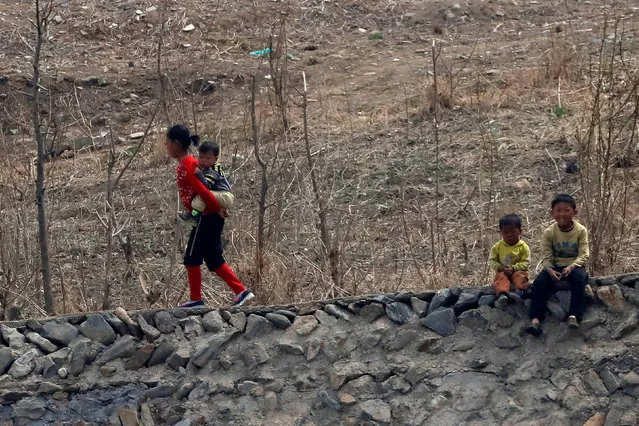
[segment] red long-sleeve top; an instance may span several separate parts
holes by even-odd
[[[220,211],[221,207],[215,197],[211,192],[195,175],[195,171],[199,164],[197,159],[192,156],[186,156],[180,163],[177,169],[177,185],[181,201],[184,207],[187,211],[191,211],[191,201],[198,194],[207,206],[203,214],[207,214]]]

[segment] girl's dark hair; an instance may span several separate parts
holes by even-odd
[[[185,125],[181,124],[177,124],[169,128],[166,135],[168,139],[179,143],[185,151],[192,145],[197,147],[199,143],[199,136],[195,135],[191,135],[190,131]]]
[[[216,156],[219,156],[220,149],[218,144],[216,142],[212,141],[204,141],[199,147],[198,151],[201,154],[211,153]]]

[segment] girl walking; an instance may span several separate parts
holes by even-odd
[[[225,261],[223,254],[221,238],[225,220],[220,214],[221,206],[212,193],[196,176],[196,170],[199,164],[197,159],[188,154],[189,147],[199,145],[199,137],[191,134],[187,127],[181,124],[172,126],[166,134],[166,146],[169,156],[177,160],[179,164],[177,171],[177,184],[181,201],[185,210],[191,211],[191,202],[196,195],[204,201],[206,208],[199,217],[197,225],[192,228],[184,258],[184,264],[186,268],[190,290],[190,300],[180,307],[192,307],[204,305],[201,292],[202,284],[201,264],[205,263],[208,269],[218,275],[231,289],[235,294],[232,306],[239,306],[254,298],[254,294],[243,285]]]

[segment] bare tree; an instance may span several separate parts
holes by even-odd
[[[40,111],[40,90],[41,72],[40,67],[42,46],[45,41],[45,36],[48,22],[53,10],[53,2],[49,1],[44,4],[39,0],[35,0],[35,20],[31,23],[35,26],[36,36],[35,43],[32,47],[33,53],[32,100],[32,120],[37,147],[36,182],[36,195],[40,257],[40,267],[42,278],[42,287],[44,298],[45,309],[48,314],[55,314],[55,309],[51,281],[51,270],[49,252],[49,241],[46,210],[45,191],[45,175],[44,166],[46,158],[47,132],[43,132],[43,122]]]

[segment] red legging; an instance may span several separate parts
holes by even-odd
[[[202,279],[201,266],[205,262],[209,270],[216,273],[232,290],[236,295],[247,289],[244,286],[224,260],[221,239],[222,232],[224,224],[224,219],[216,213],[201,216],[198,226],[192,229],[191,233],[184,257],[184,263],[186,267],[190,289],[190,301],[197,301],[202,300],[201,290],[202,284]]]

